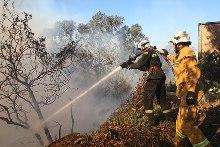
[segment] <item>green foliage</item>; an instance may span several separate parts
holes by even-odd
[[[62,20],[64,21],[60,21],[56,22],[55,27],[55,31],[56,29],[55,33],[56,33],[55,35],[60,37],[61,38],[65,39],[64,38],[64,37],[70,40],[71,42],[74,34],[75,28],[76,30],[76,25],[74,21],[72,20]]]
[[[203,87],[205,91],[209,91],[216,96],[219,97],[220,92],[219,94],[220,84],[219,86],[220,80],[220,53],[217,51],[215,51],[211,53],[209,52],[205,53],[202,58],[199,62],[199,65],[202,72],[202,79],[204,87]]]
[[[134,26],[133,24],[129,30],[130,34],[131,34],[132,38],[134,41],[138,41],[143,38],[145,37],[143,33],[142,32],[142,27],[138,24],[134,24]]]
[[[92,32],[96,32],[96,31],[104,33],[106,32],[109,33],[114,33],[114,31],[117,31],[119,27],[123,24],[124,18],[119,16],[108,16],[100,11],[96,13],[89,22],[88,24],[90,27]]]

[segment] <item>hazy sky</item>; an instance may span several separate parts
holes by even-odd
[[[193,46],[197,48],[198,23],[204,22],[215,21],[220,21],[219,13],[220,15],[220,9],[218,8],[220,4],[220,0],[199,0],[201,1],[193,0],[33,0],[17,0],[17,6],[23,10],[25,10],[33,14],[33,21],[35,31],[42,32],[44,28],[52,26],[56,20],[71,19],[75,20],[77,22],[87,22],[96,12],[100,11],[105,13],[108,15],[117,15],[125,17],[125,24],[131,26],[132,24],[139,23],[143,28],[144,32],[151,40],[153,44],[162,47],[166,46],[167,42],[174,33],[179,31],[184,30],[188,31],[191,36],[193,42]]]

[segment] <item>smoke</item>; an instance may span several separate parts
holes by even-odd
[[[77,21],[81,21],[81,17],[76,13],[74,13],[66,12],[66,8],[63,6],[66,2],[62,3],[56,0],[45,0],[47,1],[41,0],[36,0],[32,1],[28,0],[14,0],[15,9],[21,12],[26,12],[32,15],[34,17],[33,18],[30,23],[31,29],[32,27],[33,32],[35,32],[35,35],[40,36],[44,33],[45,29],[53,27],[55,22],[59,20],[64,20],[73,19]],[[59,5],[56,4],[60,3],[59,4]],[[1,1],[0,4],[2,3]]]
[[[88,133],[97,128],[102,122],[106,120],[111,113],[121,104],[122,100],[129,96],[131,91],[135,84],[135,78],[137,83],[137,77],[135,73],[127,70],[127,72],[121,71],[112,76],[112,77],[84,96],[75,104],[73,104],[73,108],[75,123],[74,131],[84,133]],[[123,61],[128,58],[129,52],[125,52],[125,50],[117,36],[107,33],[102,35],[102,36],[98,41],[91,39],[90,42],[98,42],[98,44],[94,45],[93,48],[88,47],[83,49],[85,51],[90,51],[93,58],[95,58],[94,62],[90,65],[98,65],[98,70],[89,66],[77,65],[73,64],[76,70],[73,70],[70,83],[72,89],[75,89],[75,91],[70,91],[66,93],[66,98],[64,95],[61,102],[56,101],[63,106],[69,102],[82,92],[97,82],[108,73],[112,71],[116,67]],[[66,110],[57,116],[56,119],[58,121],[66,120],[62,124],[69,122],[66,126],[64,130],[68,130],[71,122],[70,117],[70,108],[66,108]],[[57,108],[56,111],[62,106],[54,106]],[[109,60],[113,60],[111,64],[108,64]],[[83,66],[85,68],[79,68]],[[65,114],[65,119],[63,115],[63,114]],[[121,87],[116,87],[119,85]],[[54,114],[49,112],[47,113]]]
[[[62,136],[69,134],[71,127],[70,108],[72,105],[72,109],[74,117],[74,132],[86,133],[90,133],[99,127],[120,105],[124,99],[128,98],[137,82],[138,78],[138,74],[133,71],[128,70],[120,71],[102,83],[82,97],[75,103],[68,107],[66,107],[63,111],[59,113],[48,122],[49,126],[53,126],[55,125],[54,121],[58,121],[62,126]],[[67,105],[79,95],[101,79],[117,67],[124,61],[128,59],[130,52],[126,50],[119,39],[121,37],[116,35],[106,33],[101,36],[97,41],[96,37],[90,38],[89,42],[93,45],[83,47],[78,50],[78,54],[86,53],[84,57],[78,61],[75,56],[77,62],[73,62],[70,68],[72,72],[71,79],[69,83],[70,89],[59,99],[52,105],[47,107],[45,110],[45,119],[49,118],[56,112],[60,110],[63,106]],[[58,128],[56,127],[51,128],[54,137],[57,134]]]
[[[42,108],[45,119],[49,117],[63,106],[68,103],[85,90],[97,82],[121,63],[126,60],[131,52],[126,50],[119,39],[121,37],[116,35],[105,33],[98,41],[94,38],[89,41],[98,43],[92,47],[89,46],[84,48],[80,52],[89,51],[94,59],[92,66],[82,65],[89,63],[85,60],[74,64],[71,67],[72,72],[69,84],[70,89],[59,99],[52,104]],[[122,101],[129,96],[138,79],[138,75],[135,71],[123,70],[116,74],[110,79],[83,97],[80,101],[73,105],[72,104],[74,119],[74,132],[86,133],[90,133],[93,131],[109,117],[114,110],[118,108]],[[36,1],[34,7],[31,1],[25,0],[19,0],[15,2],[19,9],[26,12],[30,12],[33,16],[31,27],[36,35],[40,36],[45,28],[52,27],[54,23],[58,20],[58,17],[50,17],[55,15],[49,6],[54,2],[52,0],[46,1]],[[2,123],[0,124],[8,127],[1,128],[1,146],[39,146],[31,131],[26,131],[20,128],[15,128]],[[70,112],[70,107],[58,115],[48,123],[50,129],[54,138],[58,133],[58,127],[54,121],[58,121],[62,126],[62,136],[70,134],[71,125]],[[31,110],[28,115],[32,116],[30,121],[34,126],[38,124],[37,119]],[[47,15],[37,15],[43,8]],[[42,134],[43,134],[43,130],[37,130]],[[7,138],[11,138],[9,142]],[[45,141],[45,136],[42,137]]]

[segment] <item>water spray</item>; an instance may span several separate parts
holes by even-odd
[[[43,125],[54,117],[60,113],[72,104],[74,103],[89,92],[99,85],[101,83],[106,80],[117,72],[121,70],[122,68],[123,67],[119,66],[111,72],[100,80],[85,91],[71,101],[62,107],[57,111],[50,116],[42,122],[41,123],[38,127],[37,125],[37,128],[41,127]]]

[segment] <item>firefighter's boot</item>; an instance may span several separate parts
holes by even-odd
[[[148,126],[156,126],[157,125],[155,119],[154,115],[153,110],[145,110],[145,115],[147,116],[148,120]]]
[[[169,110],[165,110],[164,109],[163,114],[165,118],[165,121],[174,121],[175,119],[174,111],[173,113],[170,108]]]
[[[161,100],[160,104],[161,106],[162,113],[165,120],[166,121],[174,121],[174,113],[171,108],[171,104],[169,99],[168,98],[164,98],[166,99]]]

